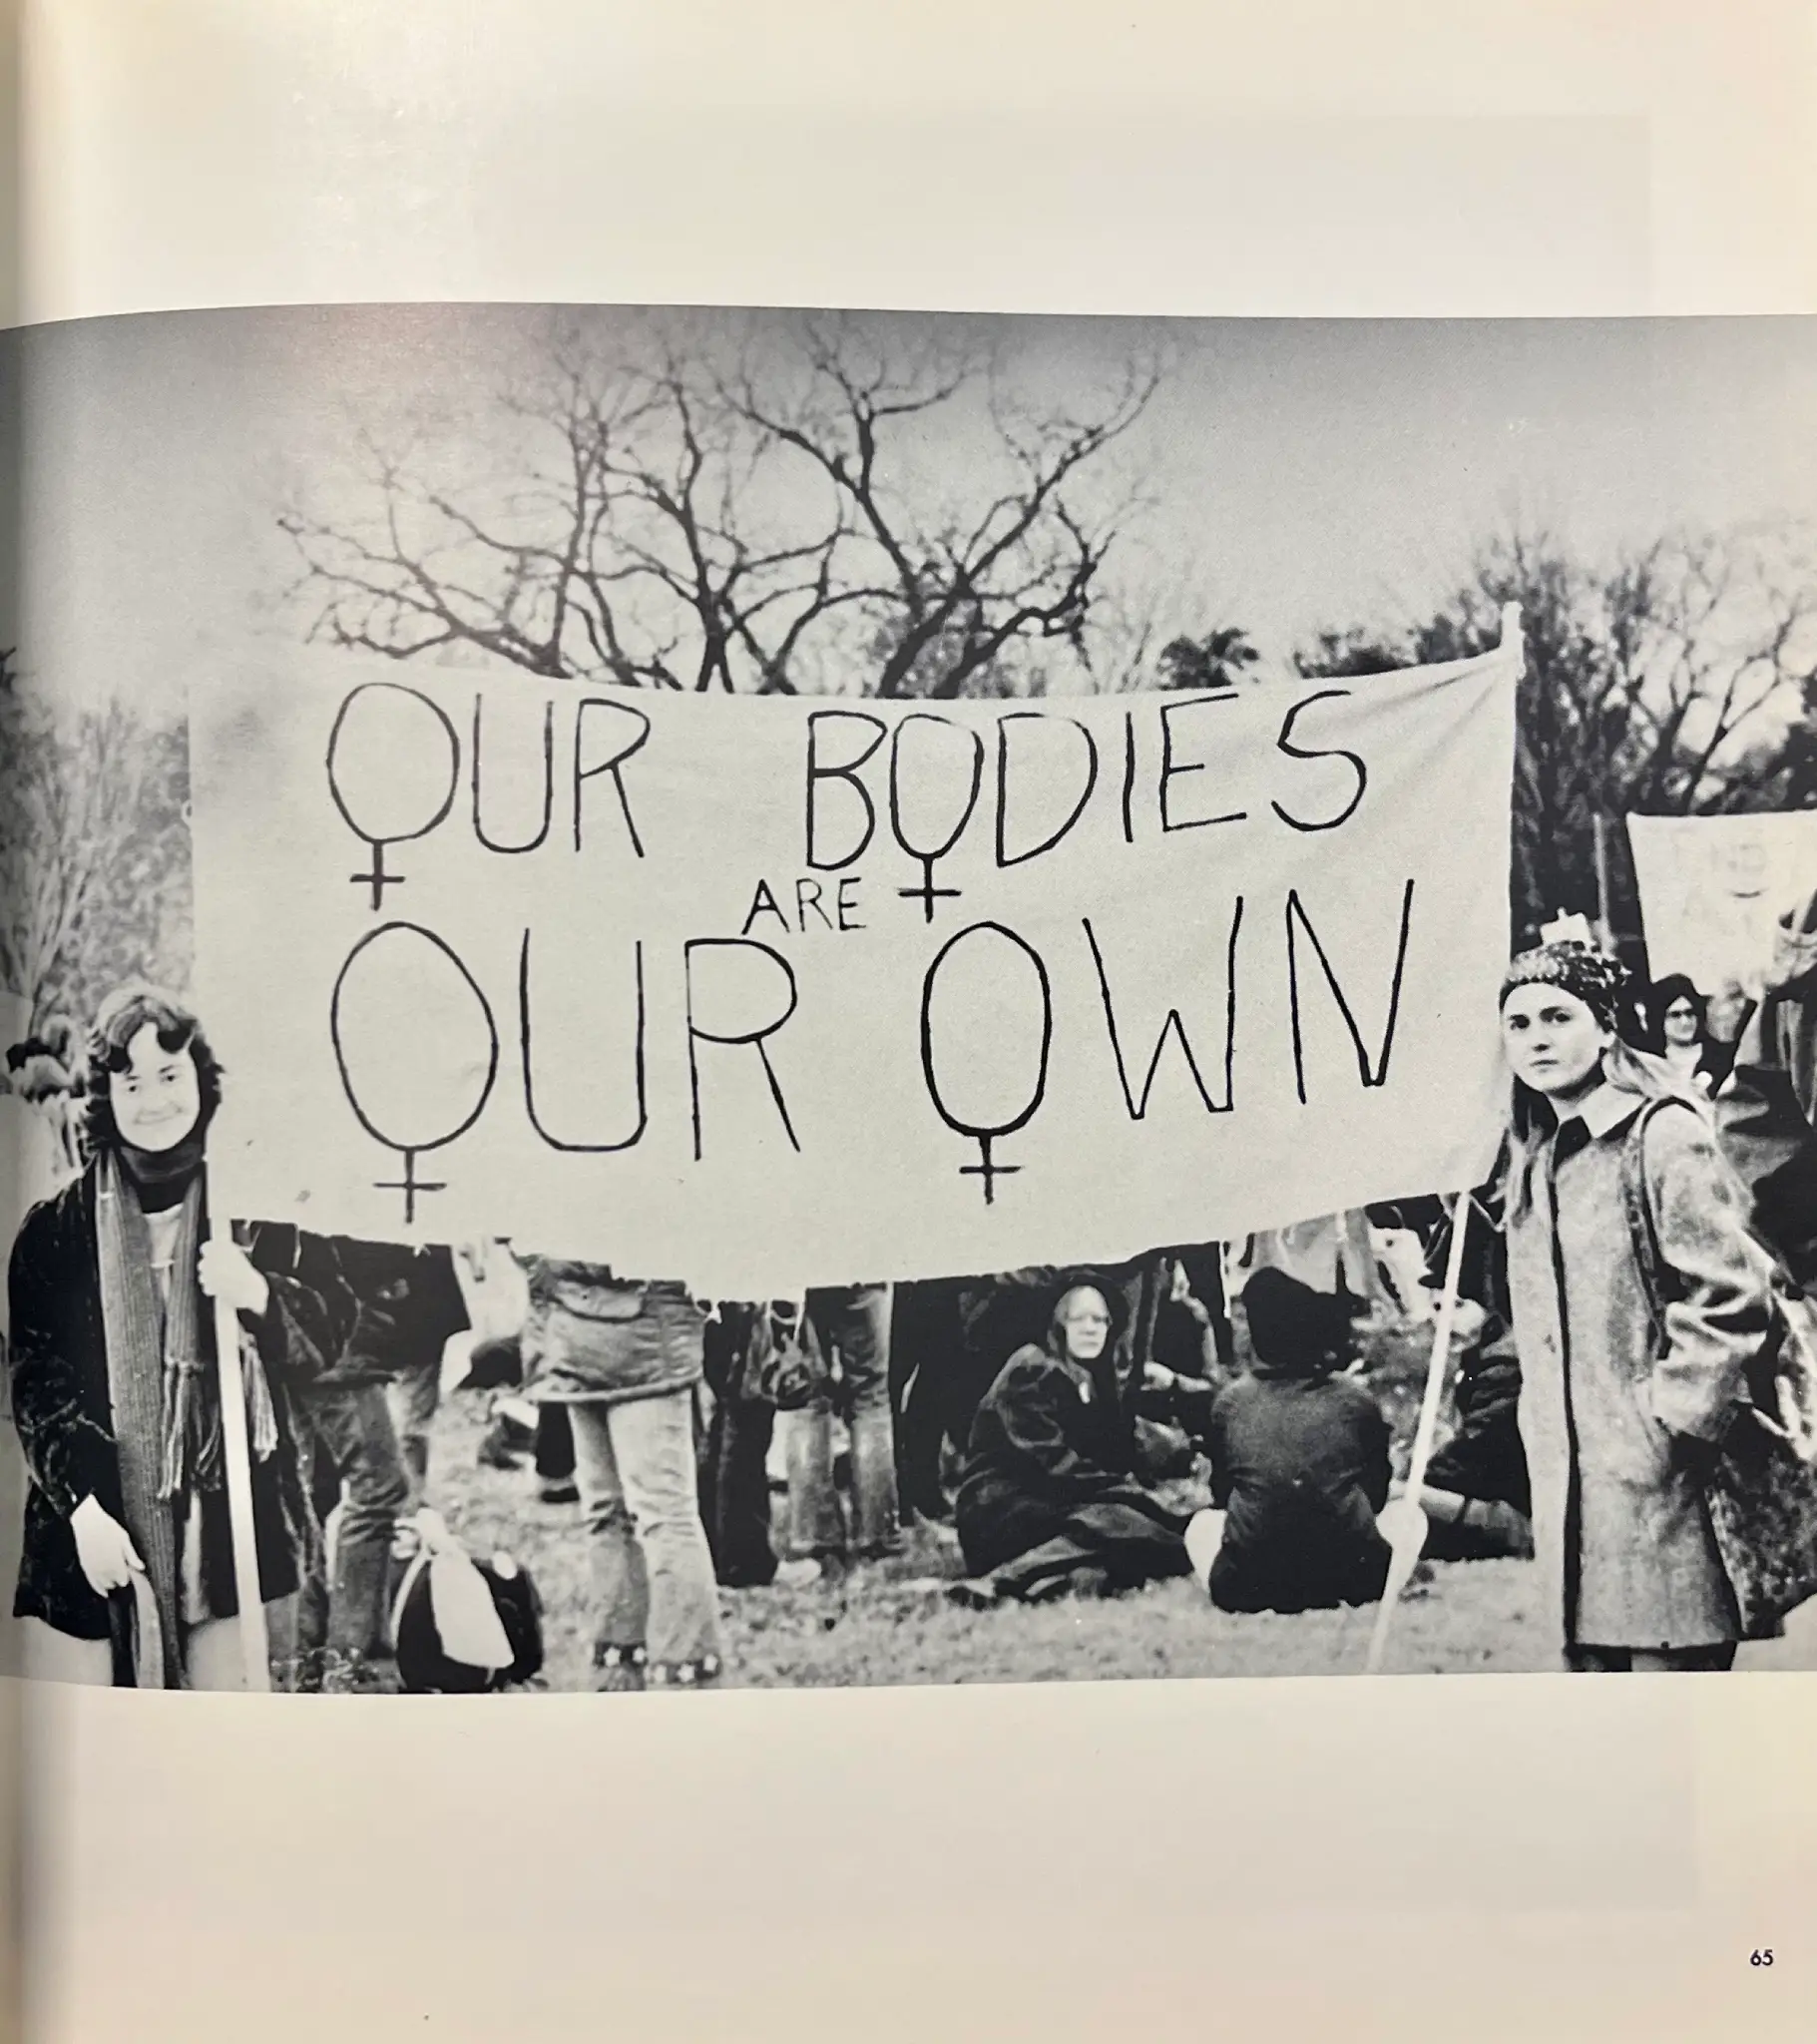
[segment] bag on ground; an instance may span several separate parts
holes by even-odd
[[[531,1576],[514,1557],[501,1551],[477,1560],[440,1524],[423,1525],[432,1515],[418,1516],[425,1537],[400,1586],[392,1613],[396,1662],[401,1689],[415,1694],[481,1694],[528,1682],[542,1670],[544,1656],[541,1601]]]

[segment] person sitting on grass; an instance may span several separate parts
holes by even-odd
[[[1105,1290],[1075,1283],[1057,1300],[1044,1341],[1020,1347],[998,1374],[975,1416],[955,1505],[956,1526],[971,1581],[953,1586],[953,1600],[978,1607],[1008,1598],[1036,1602],[1064,1594],[1110,1595],[1191,1572],[1184,1537],[1189,1515],[1168,1509],[1136,1478],[1133,1402],[1120,1395],[1115,1366],[1114,1314]],[[1193,1388],[1167,1374],[1166,1394],[1177,1402]],[[1208,1408],[1210,1387],[1198,1386]]]
[[[1349,1301],[1343,1294],[1319,1291],[1277,1268],[1264,1267],[1251,1274],[1242,1292],[1254,1358],[1249,1371],[1219,1392],[1211,1409],[1207,1439],[1214,1511],[1201,1515],[1188,1534],[1193,1567],[1217,1607],[1230,1612],[1295,1612],[1372,1602],[1383,1594],[1391,1551],[1375,1520],[1389,1498],[1389,1425],[1371,1393],[1343,1371],[1351,1349]]]

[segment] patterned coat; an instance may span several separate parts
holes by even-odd
[[[1642,1172],[1661,1252],[1683,1295],[1668,1306],[1665,1350],[1656,1355],[1621,1190],[1623,1150],[1643,1098],[1608,1083],[1539,1144],[1508,1204],[1509,1283],[1522,1372],[1520,1423],[1532,1479],[1535,1540],[1550,1638],[1560,1644],[1654,1650],[1718,1645],[1741,1637],[1735,1602],[1710,1529],[1702,1475],[1770,1322],[1765,1271],[1745,1228],[1743,1194],[1716,1148],[1705,1117],[1687,1104],[1654,1114],[1643,1131]]]

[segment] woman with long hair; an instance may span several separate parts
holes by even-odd
[[[350,1305],[327,1246],[289,1229],[254,1227],[244,1248],[210,1231],[206,1161],[207,1134],[222,1097],[222,1072],[197,1018],[168,994],[130,986],[105,1002],[87,1044],[87,1165],[79,1178],[27,1217],[10,1265],[13,1406],[30,1476],[16,1610],[26,1644],[26,1672],[139,1687],[236,1688],[243,1677],[215,1344],[216,1302],[232,1306],[240,1332],[258,1579],[273,1643],[280,1648],[291,1601],[316,1553],[317,1531],[299,1463],[288,1387],[334,1359],[351,1325]]]
[[[1534,1539],[1546,1597],[1546,1624],[1571,1670],[1726,1669],[1740,1637],[1739,1614],[1711,1527],[1704,1479],[1771,1317],[1767,1265],[1747,1232],[1742,1195],[1691,1089],[1662,1063],[1630,1050],[1615,1032],[1623,976],[1616,960],[1580,944],[1558,943],[1516,957],[1501,992],[1501,1034],[1513,1081],[1506,1218],[1509,1287],[1522,1376],[1519,1416],[1531,1476]],[[1666,1302],[1663,1329],[1654,1330],[1641,1255],[1655,1256]],[[1657,1250],[1636,1239],[1643,1222]]]

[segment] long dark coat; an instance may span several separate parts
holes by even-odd
[[[1027,1267],[964,1282],[960,1295],[960,1313],[968,1344],[988,1364],[987,1385],[1010,1357],[1027,1344],[1043,1345],[1056,1299],[1082,1283],[1098,1289],[1111,1305],[1114,1325],[1110,1346],[1119,1385],[1126,1388],[1152,1354],[1154,1328],[1168,1283],[1168,1254],[1157,1251],[1116,1266]]]
[[[118,1450],[113,1430],[96,1228],[96,1171],[94,1167],[28,1216],[13,1249],[9,1273],[13,1410],[29,1473],[21,1572],[13,1611],[80,1639],[109,1637],[109,1608],[82,1572],[69,1520],[76,1506],[91,1493],[114,1518],[123,1518]],[[294,1592],[318,1535],[297,1459],[292,1395],[335,1359],[352,1326],[353,1307],[326,1243],[289,1229],[257,1225],[250,1232],[246,1253],[268,1281],[272,1302],[254,1334],[269,1379],[279,1438],[274,1455],[252,1465],[252,1498],[261,1591],[266,1602]],[[212,1612],[225,1618],[237,1612],[226,1491],[202,1492],[202,1581]]]
[[[1746,1366],[1767,1333],[1770,1303],[1764,1267],[1745,1230],[1742,1190],[1720,1156],[1703,1113],[1681,1102],[1652,1115],[1643,1132],[1642,1170],[1661,1253],[1677,1279],[1662,1354],[1656,1354],[1621,1191],[1622,1151],[1643,1100],[1639,1094],[1605,1084],[1579,1113],[1538,1141],[1507,1209],[1509,1280],[1522,1374],[1520,1421],[1532,1483],[1534,1532],[1549,1634],[1557,1643],[1656,1651],[1724,1644],[1740,1638],[1737,1610],[1710,1527],[1703,1485],[1709,1447],[1729,1421]]]
[[[1055,1565],[1103,1569],[1120,1588],[1187,1571],[1182,1516],[1163,1507],[1135,1479],[1133,1421],[1121,1404],[1111,1350],[1095,1368],[1032,1343],[1017,1351],[999,1374],[976,1413],[955,1506],[955,1519],[966,1564],[974,1575],[994,1571],[1055,1541],[1070,1542],[1071,1554],[1055,1554]]]
[[[1390,1552],[1376,1526],[1376,1514],[1387,1501],[1390,1474],[1388,1422],[1368,1390],[1318,1359],[1269,1363],[1261,1361],[1219,1393],[1211,1410],[1208,1442],[1214,1503],[1228,1514],[1208,1585],[1212,1601],[1224,1610],[1293,1612],[1368,1602],[1382,1595]]]

